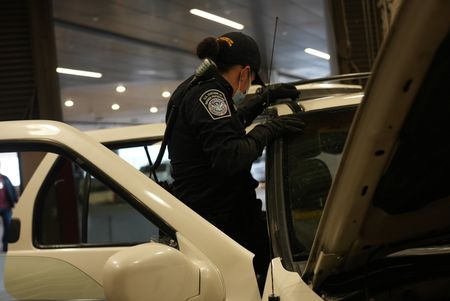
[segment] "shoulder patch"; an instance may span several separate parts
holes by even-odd
[[[231,112],[226,99],[224,93],[216,89],[211,89],[206,91],[201,95],[199,99],[211,117],[211,118],[215,120],[231,116]]]

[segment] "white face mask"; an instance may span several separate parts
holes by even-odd
[[[248,86],[245,92],[245,93],[240,90],[241,74],[239,78],[239,83],[237,91],[235,93],[232,98],[234,104],[237,105],[241,104],[245,98],[246,95],[251,85],[251,78],[250,73],[248,77],[249,81]]]

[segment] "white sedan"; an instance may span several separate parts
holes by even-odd
[[[280,104],[272,108],[279,116],[299,109],[307,125],[304,135],[288,136],[272,144],[266,151],[266,202],[274,257],[270,266],[262,300],[277,296],[282,300],[350,300],[449,299],[450,269],[447,249],[450,218],[448,141],[450,106],[446,89],[449,85],[450,1],[404,1],[380,54],[361,103],[362,93],[343,93],[298,102],[297,106]],[[145,167],[140,171],[118,157],[141,152],[139,156],[151,161],[150,145],[162,137],[163,127],[156,125],[97,132],[86,134],[61,123],[46,121],[0,122],[0,151],[37,151],[49,153],[36,171],[23,192],[14,214],[12,241],[6,258],[4,276],[5,290],[16,300],[209,300],[261,300],[252,264],[252,254],[206,221],[148,177]],[[155,174],[162,180],[170,181],[166,165]],[[131,155],[130,163],[144,167]]]

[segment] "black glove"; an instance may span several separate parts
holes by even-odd
[[[291,114],[277,117],[262,124],[257,125],[255,128],[248,133],[249,136],[254,138],[258,143],[260,147],[261,151],[267,144],[285,134],[290,132],[293,133],[302,133],[305,125],[298,114]]]
[[[237,115],[242,124],[246,127],[250,125],[256,117],[262,113],[266,106],[263,98],[258,93],[254,95],[246,98],[242,103],[237,106]]]
[[[295,85],[284,83],[277,84],[271,85],[267,88],[261,87],[257,93],[260,94],[262,99],[263,99],[267,106],[275,103],[276,100],[289,98],[292,100],[296,100],[299,96],[300,92],[296,89]]]
[[[260,87],[256,93],[253,97],[246,98],[243,103],[238,106],[237,110],[237,114],[243,125],[246,126],[250,125],[257,116],[261,114],[264,109],[269,105],[275,103],[276,100],[279,99],[291,98],[293,100],[297,99],[299,95],[299,92],[294,85],[290,84],[280,84],[271,85],[269,88]]]

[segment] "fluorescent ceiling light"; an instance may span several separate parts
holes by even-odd
[[[152,107],[148,110],[152,113],[157,113],[158,112],[158,108],[156,107]]]
[[[227,26],[240,30],[244,29],[243,25],[225,18],[216,15],[197,9],[191,9],[190,12],[191,14],[210,20]]]
[[[73,69],[57,67],[56,70],[59,73],[63,74],[67,74],[71,75],[88,77],[97,78],[101,78],[102,76],[102,74],[97,72],[86,71]]]
[[[115,105],[114,103],[111,107],[112,110],[119,110],[120,109],[120,105],[115,103]]]
[[[72,100],[68,99],[64,102],[64,105],[67,107],[71,107],[75,104],[74,103]]]
[[[328,60],[330,59],[330,55],[324,52],[322,52],[318,50],[310,48],[306,48],[305,50],[304,48],[305,53],[322,58],[323,59]]]
[[[162,93],[162,97],[165,98],[169,98],[171,95],[172,94],[168,91],[163,91]]]
[[[139,70],[138,69],[137,74],[142,75],[156,75],[157,73],[157,71],[153,70]]]

